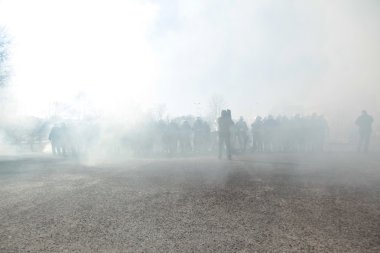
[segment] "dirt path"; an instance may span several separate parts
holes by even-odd
[[[133,160],[120,163],[86,166],[70,161],[42,158],[8,159],[0,162],[0,252],[185,252],[300,252],[380,252],[380,157],[353,154],[295,155],[271,154],[241,157],[231,161],[218,160],[213,158],[198,158],[159,160]]]

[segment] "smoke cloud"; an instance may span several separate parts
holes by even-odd
[[[121,118],[127,122],[136,121],[145,113],[165,107],[169,115],[175,116],[189,114],[207,116],[210,112],[210,98],[217,96],[222,98],[232,110],[235,117],[242,115],[251,122],[257,115],[288,115],[317,113],[325,116],[329,122],[332,133],[337,139],[344,139],[355,127],[353,122],[363,108],[375,117],[377,133],[379,130],[379,97],[380,93],[378,63],[380,56],[380,25],[379,18],[380,4],[376,0],[356,1],[329,1],[325,0],[311,1],[219,1],[151,0],[131,1],[65,1],[60,3],[43,0],[36,1],[4,0],[0,2],[0,24],[6,27],[12,37],[12,93],[20,113],[41,117],[54,116],[83,118],[87,115],[101,115],[108,120]]]

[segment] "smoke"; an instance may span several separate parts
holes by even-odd
[[[318,108],[330,117],[331,123],[336,130],[336,135],[340,132],[346,133],[344,130],[348,128],[352,123],[354,118],[361,110],[366,109],[378,119],[380,118],[379,103],[379,99],[380,85],[379,87],[380,74],[376,67],[380,56],[380,47],[378,46],[380,41],[380,25],[379,18],[377,14],[380,9],[380,4],[376,1],[365,1],[360,3],[355,1],[349,1],[345,4],[335,2],[330,4],[330,8],[326,9],[326,16],[325,20],[328,25],[326,32],[327,37],[324,48],[324,52],[328,59],[329,66],[322,80],[321,84],[313,89],[313,93],[310,99],[315,103],[316,108]],[[376,126],[376,130],[379,134],[379,124],[377,121]]]
[[[364,107],[378,118],[379,116],[379,80],[378,61],[380,54],[380,24],[378,14],[380,6],[377,1],[198,1],[187,2],[179,0],[174,6],[171,1],[160,1],[160,13],[154,43],[159,50],[163,74],[164,91],[170,104],[187,103],[191,109],[191,101],[205,100],[216,91],[226,99],[237,114],[245,115],[251,120],[258,114],[273,114],[320,113],[325,115],[339,131],[353,127],[353,121]],[[171,93],[186,93],[186,98],[170,99]]]
[[[120,130],[109,130],[107,124],[130,126],[135,125],[151,111],[158,110],[165,105],[168,115],[174,116],[192,114],[206,117],[214,110],[209,101],[216,93],[231,108],[234,116],[243,115],[250,123],[258,115],[276,114],[288,115],[317,113],[325,115],[330,125],[331,133],[338,139],[344,139],[354,128],[353,122],[362,109],[366,109],[376,119],[380,118],[378,60],[380,56],[380,24],[378,16],[380,5],[376,0],[356,1],[326,1],[274,0],[266,1],[172,0],[110,1],[67,1],[58,3],[45,0],[33,1],[13,1],[2,0],[0,4],[0,24],[6,26],[12,37],[12,51],[11,63],[14,70],[10,84],[17,110],[13,106],[12,113],[42,117],[56,117],[61,121],[72,119],[100,118],[102,127],[106,133]]]
[[[2,1],[0,9],[0,23],[7,27],[13,39],[12,44],[13,55],[10,60],[14,70],[10,84],[16,96],[20,111],[28,115],[43,116],[49,116],[51,107],[56,103],[69,103],[82,93],[91,101],[94,108],[104,114],[114,114],[121,111],[131,113],[129,108],[139,106],[145,108],[149,107],[151,102],[154,98],[154,80],[156,73],[156,68],[152,51],[146,37],[146,32],[154,16],[154,6],[140,1],[83,1],[79,3],[75,1],[55,2],[40,0],[32,2],[31,1]]]

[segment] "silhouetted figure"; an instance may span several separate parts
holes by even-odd
[[[272,115],[269,115],[265,120],[264,118],[263,125],[265,130],[264,133],[263,144],[264,142],[264,148],[266,152],[271,152],[275,151],[275,146],[277,140],[276,129],[277,131],[278,122],[274,119]]]
[[[368,151],[372,129],[373,118],[369,115],[367,113],[364,109],[360,116],[356,119],[355,123],[359,128],[359,136],[358,151],[359,152],[363,150],[364,152],[368,152]]]
[[[240,117],[239,121],[235,124],[236,128],[236,133],[239,145],[239,150],[242,154],[243,153],[246,151],[246,147],[248,142],[248,127],[246,123],[243,118],[244,117]]]
[[[293,118],[292,134],[293,140],[293,150],[298,152],[302,151],[306,151],[305,148],[305,137],[306,139],[305,130],[308,128],[304,125],[306,125],[305,118],[298,114]]]
[[[225,146],[228,159],[231,159],[231,128],[234,124],[231,118],[231,111],[229,110],[223,110],[221,113],[221,117],[218,118],[218,124],[219,144],[219,159],[220,157],[221,159],[222,155],[223,146]]]
[[[206,152],[209,151],[210,147],[211,135],[211,129],[209,125],[206,121],[203,121],[202,125],[202,129],[201,133],[202,139],[201,148],[202,152]]]
[[[178,149],[179,133],[180,129],[177,123],[173,121],[171,121],[168,126],[168,139],[169,155],[173,156],[174,155],[177,153]]]
[[[168,144],[168,127],[166,122],[162,120],[159,120],[156,124],[156,133],[155,133],[157,137],[159,148],[158,146],[159,152],[161,152],[164,154],[168,154],[168,149],[169,151]]]
[[[55,125],[51,130],[48,138],[50,139],[52,150],[53,155],[61,155],[62,144],[61,141],[61,131],[60,127],[57,126],[59,125]]]
[[[187,120],[182,123],[180,131],[180,144],[181,152],[184,153],[189,153],[191,150],[191,139],[192,129],[188,121]]]
[[[193,125],[194,136],[193,138],[194,152],[199,153],[201,152],[204,139],[203,141],[203,138],[202,134],[203,128],[203,122],[201,118],[199,117],[197,117],[197,118]]]
[[[252,138],[253,150],[253,151],[262,152],[263,152],[263,122],[261,117],[259,115],[251,125]]]
[[[62,155],[66,156],[69,148],[70,146],[70,142],[68,129],[65,123],[62,123],[61,127],[60,128],[60,137],[61,147]]]

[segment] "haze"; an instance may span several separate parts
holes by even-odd
[[[50,116],[54,103],[74,103],[78,97],[85,97],[90,107],[103,113],[128,115],[165,105],[169,115],[195,114],[208,115],[210,97],[215,95],[224,99],[236,117],[242,115],[252,121],[257,115],[274,114],[319,113],[325,115],[332,126],[354,127],[353,120],[365,108],[376,118],[380,118],[379,94],[380,24],[379,19],[380,3],[374,0],[358,1],[207,1],[162,0],[154,1],[57,1],[39,0],[35,1],[1,0],[0,5],[0,24],[6,28],[12,42],[10,62],[12,73],[9,85],[18,112],[29,115]],[[339,124],[334,122],[339,117]]]
[[[380,0],[80,0],[0,0],[0,252],[380,252],[380,63]]]

